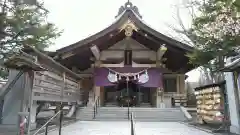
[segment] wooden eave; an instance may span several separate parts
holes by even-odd
[[[224,81],[222,81],[218,83],[209,84],[202,86],[194,88],[196,92],[197,91],[200,91],[207,88],[217,87],[221,87],[225,85],[226,83],[225,79]]]
[[[218,71],[227,72],[229,72],[240,71],[240,58],[234,61],[228,65],[227,65],[223,68]]]
[[[26,46],[23,50],[24,52],[32,54],[33,56],[37,56],[38,59],[42,59],[44,63],[38,61],[40,65],[43,65],[45,70],[49,70],[48,68],[52,68],[53,69],[58,71],[59,72],[64,72],[70,77],[72,77],[78,80],[82,79],[81,78],[80,76],[69,69],[63,65],[56,61],[51,57],[44,53],[30,46]],[[44,67],[45,66],[47,66],[47,68],[46,67]]]

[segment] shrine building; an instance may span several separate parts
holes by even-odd
[[[71,45],[60,49],[55,52],[40,51],[30,46],[25,45],[23,49],[17,54],[11,57],[4,63],[9,70],[8,82],[4,87],[0,94],[0,101],[2,101],[1,123],[11,125],[19,125],[19,114],[22,119],[27,115],[32,127],[36,127],[37,119],[39,119],[39,113],[47,109],[50,110],[56,106],[55,113],[58,109],[60,105],[71,106],[65,117],[73,117],[75,113],[77,119],[84,119],[91,120],[97,118],[97,108],[103,109],[108,108],[102,113],[108,113],[109,108],[114,109],[113,113],[108,116],[114,118],[122,112],[122,114],[121,118],[125,118],[126,113],[129,119],[129,113],[135,111],[130,109],[139,109],[140,113],[136,113],[138,118],[146,118],[146,111],[151,120],[162,120],[171,119],[177,121],[185,119],[183,113],[176,106],[174,99],[186,99],[187,93],[185,89],[185,85],[186,73],[193,69],[193,65],[189,64],[189,59],[186,54],[193,52],[193,48],[190,46],[175,40],[153,29],[144,23],[137,7],[130,2],[126,2],[124,6],[121,6],[116,17],[116,21],[106,28],[96,34]],[[122,111],[123,107],[127,107],[128,113]],[[106,116],[105,114],[99,113],[99,116]]]
[[[172,97],[181,96],[186,96],[185,83],[186,73],[193,69],[193,65],[189,64],[189,58],[185,55],[193,51],[192,47],[160,33],[144,23],[137,7],[130,2],[128,2],[120,8],[116,18],[115,16],[116,21],[106,28],[94,35],[56,51],[52,56],[55,60],[82,77],[81,89],[83,92],[82,101],[85,101],[89,104],[93,103],[96,98],[100,99],[101,106],[125,106],[148,107],[163,107],[168,108],[172,107],[171,100]]]

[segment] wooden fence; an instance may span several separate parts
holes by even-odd
[[[187,99],[186,95],[182,94],[177,94],[179,95],[174,95],[171,100],[173,101],[171,101],[172,103],[173,108],[175,106],[187,106]]]
[[[34,72],[33,91],[33,100],[46,101],[57,101],[70,102],[74,102],[78,100],[80,100],[80,83],[76,80],[65,75],[65,73],[64,73],[61,75],[48,71],[36,71]]]

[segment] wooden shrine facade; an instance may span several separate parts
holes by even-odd
[[[151,28],[143,22],[142,17],[139,12],[137,7],[130,2],[128,2],[123,6],[121,7],[114,23],[108,27],[94,35],[71,45],[58,50],[51,55],[54,59],[69,69],[81,76],[84,80],[88,80],[86,84],[90,84],[81,88],[93,94],[88,95],[93,101],[96,96],[99,96],[103,105],[106,94],[104,91],[105,88],[101,86],[97,86],[94,82],[94,70],[97,68],[122,68],[126,67],[139,68],[155,68],[160,70],[162,78],[161,83],[164,85],[160,88],[150,88],[155,90],[150,94],[152,103],[156,105],[164,100],[170,102],[172,96],[181,94],[185,95],[184,81],[185,79],[185,73],[193,69],[193,66],[188,62],[189,60],[186,54],[192,52],[193,48],[189,46],[164,35]],[[163,93],[165,94],[158,94],[158,92]],[[106,77],[101,79],[107,79]]]

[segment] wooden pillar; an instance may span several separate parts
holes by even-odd
[[[93,89],[94,93],[94,101],[96,98],[100,98],[99,99],[102,106],[103,98],[102,96],[105,94],[102,94],[101,90],[104,90],[100,88],[102,87],[97,86],[94,84],[93,83],[94,87]],[[95,67],[97,68],[100,67],[102,62],[100,60],[96,60],[94,66]],[[102,79],[106,79],[108,78],[104,78]]]
[[[179,77],[179,85],[180,93],[182,94],[186,94],[185,85],[185,75],[183,74],[182,73]]]
[[[176,81],[177,85],[176,83],[177,90],[177,94],[180,94],[180,75],[178,73],[176,76]]]
[[[164,97],[163,99],[164,95],[164,89],[159,87],[159,88],[156,89],[155,96],[156,97],[155,100],[156,104],[154,105],[158,108],[164,108],[165,104],[164,103]],[[156,67],[159,68],[162,66],[161,63],[160,58],[161,60],[162,56],[165,52],[165,50],[162,54],[161,50],[162,52],[163,50],[162,51],[160,47],[159,51],[161,52],[157,52],[156,55]],[[164,80],[159,80],[162,81]],[[163,85],[163,82],[162,83]]]
[[[63,82],[61,92],[61,100],[63,100],[64,96],[65,85],[66,81],[66,75],[64,71],[62,75],[63,78]]]
[[[186,93],[185,90],[185,75],[183,74],[180,74],[176,75],[176,81],[177,85],[176,83],[177,90],[177,94],[185,94]]]
[[[164,97],[163,99],[164,94],[163,96],[164,92],[163,93],[164,89],[159,87],[160,88],[156,88],[156,93],[154,94],[156,94],[155,98],[156,96],[155,102],[156,102],[155,106],[158,108],[164,108],[165,104],[164,106],[164,99],[163,101]],[[157,52],[156,57],[156,67],[160,68],[161,67],[161,63],[159,59],[159,55]],[[162,80],[161,80],[159,81],[164,81]],[[163,85],[163,82],[162,83]]]
[[[104,87],[100,87],[100,105],[103,106],[104,104],[105,93],[104,92]]]
[[[100,96],[101,87],[97,86],[96,85],[94,89],[95,95],[95,100],[97,97],[101,97]]]
[[[82,89],[82,85],[81,80],[78,80],[77,84],[78,82],[78,91],[79,89],[78,94],[81,96],[77,97],[78,99],[77,100],[77,104],[80,104],[81,101],[83,101],[82,95],[83,93]]]
[[[156,54],[156,67],[160,68],[161,67],[165,67],[165,65],[160,62],[163,60],[163,56],[167,50],[167,47],[166,49],[165,44],[163,44],[158,50]],[[159,88],[156,89],[156,107],[163,108],[165,108],[164,99],[164,89],[159,87]],[[163,81],[162,79],[161,81]],[[163,82],[162,83],[163,85]]]
[[[104,103],[104,87],[95,86],[94,89],[95,97],[95,101],[98,97],[99,98],[100,104],[101,107]]]

